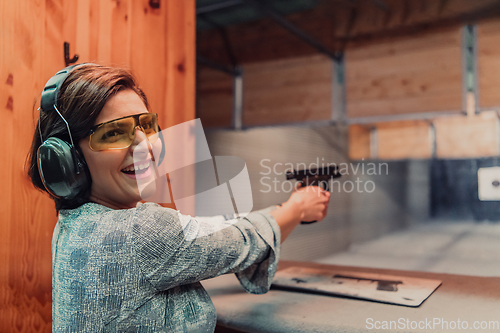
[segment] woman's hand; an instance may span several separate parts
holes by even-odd
[[[293,192],[288,201],[282,205],[291,205],[300,209],[300,221],[304,221],[308,222],[313,221],[321,221],[326,215],[330,196],[330,192],[326,191],[320,187],[316,186],[308,186],[297,189],[299,190]]]
[[[294,191],[288,200],[275,210],[271,212],[281,229],[281,242],[283,242],[295,227],[302,221],[321,221],[326,215],[331,193],[317,186],[300,187],[297,191]]]

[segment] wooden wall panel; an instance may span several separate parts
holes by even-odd
[[[345,54],[346,58],[346,84],[347,112],[349,117],[359,117],[441,111],[462,110],[462,95],[461,28],[454,28],[434,32],[416,37],[379,42],[371,45],[348,49]]]
[[[11,243],[10,239],[12,210],[10,197],[12,192],[12,143],[14,140],[14,131],[13,127],[14,119],[13,111],[14,105],[14,74],[7,70],[9,63],[13,61],[14,47],[14,21],[6,18],[15,16],[16,8],[4,1],[0,3],[0,56],[0,107],[3,125],[5,125],[3,142],[0,146],[0,153],[2,157],[2,163],[0,175],[0,182],[2,185],[0,192],[0,234],[2,238],[2,243],[0,246],[0,318],[13,318],[15,313],[14,309],[8,307],[14,302],[14,296],[9,286],[9,272],[8,268]],[[0,320],[0,331],[7,331],[8,326]]]
[[[194,82],[195,70],[195,51],[194,47],[195,31],[195,1],[163,1],[159,9],[151,9],[148,0],[134,1],[129,0],[128,5],[131,6],[132,24],[131,34],[130,67],[136,75],[148,96],[152,111],[160,115],[160,124],[163,128],[193,119],[195,114],[195,86]]]
[[[195,9],[194,0],[172,1],[162,1],[160,10],[151,10],[147,0],[136,1],[128,0],[78,0],[74,1],[52,0],[47,1],[29,0],[14,1],[0,1],[0,109],[3,126],[3,138],[0,150],[2,161],[0,168],[0,292],[0,332],[51,332],[51,258],[50,245],[54,226],[57,218],[53,202],[49,197],[35,190],[27,178],[24,166],[38,115],[39,96],[46,81],[58,70],[64,67],[63,42],[69,41],[71,55],[79,53],[81,63],[89,61],[132,68],[151,101],[152,109],[159,114],[163,127],[194,118],[194,63]]]
[[[229,127],[232,125],[234,93],[234,78],[228,74],[206,68],[202,68],[198,70],[197,79],[197,115],[201,120],[204,127]]]
[[[467,116],[439,117],[429,121],[419,120],[391,122],[366,125],[350,125],[349,130],[349,157],[354,160],[370,158],[370,147],[371,143],[370,129],[375,127],[377,132],[377,158],[383,160],[417,158],[419,159],[432,158],[434,144],[436,148],[436,158],[471,158],[497,156],[500,152],[500,125],[498,112],[490,112],[483,112],[479,115]],[[433,137],[430,126],[431,121],[435,128],[435,133]]]
[[[436,154],[438,158],[466,158],[495,156],[499,154],[499,136],[498,115],[494,112],[482,112],[479,116],[465,117],[447,117],[435,119],[434,123],[436,134]]]
[[[0,181],[2,185],[0,207],[2,229],[0,246],[1,250],[0,269],[0,332],[51,332],[51,275],[50,252],[51,231],[56,219],[53,203],[47,197],[39,195],[29,184],[24,169],[25,158],[34,132],[35,105],[44,83],[41,78],[44,68],[53,66],[55,60],[46,57],[46,50],[51,48],[51,43],[44,44],[44,36],[55,31],[51,17],[46,18],[45,2],[35,1],[21,1],[11,2],[3,1],[0,10],[1,33],[0,70],[0,81],[2,85],[0,101],[1,118],[5,129],[1,151],[2,161]],[[60,8],[56,2],[54,9]]]
[[[332,60],[322,55],[316,56],[244,65],[243,71],[243,122],[245,126],[278,124],[318,120],[331,120],[332,104]]]
[[[430,130],[430,123],[425,121],[402,121],[377,124],[377,157],[380,159],[397,159],[420,158],[431,158],[433,142]]]
[[[349,159],[354,160],[368,159],[371,157],[370,144],[370,134],[372,126],[356,125],[349,125],[349,145],[348,149],[349,151]]]
[[[166,10],[165,6],[155,9],[150,8],[147,1],[136,1],[130,0],[127,6],[131,6],[132,18],[132,26],[130,40],[133,49],[128,51],[130,54],[130,66],[147,96],[151,111],[159,114],[160,118],[160,126],[165,127],[165,104],[166,96],[165,92],[166,78],[166,51],[167,39],[163,32],[166,30]]]
[[[480,109],[496,108],[500,108],[500,96],[499,92],[500,82],[500,20],[493,20],[495,21],[479,22],[477,35],[478,41],[477,45],[478,47],[478,80],[479,96],[478,105]]]
[[[132,16],[132,6],[130,3],[131,0],[122,0],[120,1],[112,1],[113,7],[112,5],[110,20],[112,36],[110,41],[111,53],[111,64],[120,67],[125,67],[129,66],[131,59],[132,47],[131,49],[132,23],[131,24]],[[104,38],[102,38],[103,42]]]
[[[194,119],[195,115],[195,74],[196,70],[195,53],[196,24],[195,5],[195,0],[181,1],[161,1],[165,8],[165,15],[164,20],[166,24],[162,34],[167,43],[165,60],[159,59],[166,68],[166,81],[164,84],[163,93],[166,97],[166,101],[162,106],[164,112],[166,116],[166,126],[170,126]],[[151,73],[155,73],[156,66],[150,66]],[[143,2],[149,4],[149,0]]]

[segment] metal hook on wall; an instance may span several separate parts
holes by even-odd
[[[160,7],[160,0],[150,0],[149,3],[150,7],[154,9],[159,9]]]
[[[64,58],[66,67],[73,63],[77,62],[79,58],[79,57],[76,53],[70,60],[69,53],[69,48],[70,44],[68,42],[64,42]]]

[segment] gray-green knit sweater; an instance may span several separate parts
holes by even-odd
[[[53,269],[53,332],[213,332],[216,324],[215,308],[199,281],[227,273],[235,273],[245,289],[252,293],[264,293],[268,291],[277,266],[279,255],[280,232],[275,220],[270,214],[263,211],[250,213],[246,218],[226,221],[224,217],[212,218],[192,218],[152,203],[143,204],[133,209],[115,210],[93,203],[87,203],[74,210],[61,210],[52,241]]]

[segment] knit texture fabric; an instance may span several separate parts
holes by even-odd
[[[211,300],[199,281],[228,273],[235,273],[245,290],[252,293],[264,293],[268,291],[277,268],[280,246],[280,228],[268,211],[252,212],[246,218],[232,219],[221,216],[207,218],[182,215],[177,211],[151,203],[142,204],[132,209],[114,210],[95,203],[87,203],[76,209],[61,211],[54,231],[52,243],[53,281],[53,332],[213,332],[216,324],[216,312]]]

